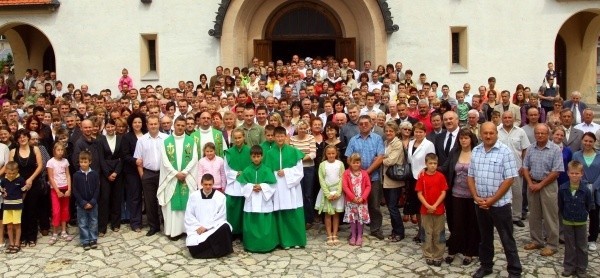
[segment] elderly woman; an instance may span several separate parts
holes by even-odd
[[[309,229],[312,225],[314,221],[314,208],[312,190],[314,183],[314,179],[315,165],[314,160],[316,157],[316,144],[314,136],[309,134],[308,133],[310,129],[309,123],[300,119],[296,126],[297,135],[292,136],[290,139],[290,145],[297,148],[305,154],[304,158],[302,160],[304,175],[300,182],[302,190],[306,229]]]
[[[600,220],[600,172],[600,152],[594,149],[594,145],[597,140],[596,135],[590,132],[586,132],[582,138],[582,150],[578,151],[573,154],[573,160],[581,162],[583,165],[583,175],[582,180],[588,183],[592,184],[592,186],[595,202],[595,208],[589,212],[590,224],[589,224],[588,247],[590,251],[597,251],[596,240],[598,240]]]
[[[9,161],[15,161],[19,166],[19,175],[25,179],[25,183],[24,190],[26,194],[23,200],[22,221],[22,228],[21,247],[27,246],[32,247],[36,246],[37,242],[38,226],[38,221],[40,214],[40,209],[39,204],[43,195],[43,183],[40,178],[43,168],[43,159],[39,148],[34,146],[30,145],[31,136],[29,131],[25,129],[19,129],[15,135],[18,144],[18,148],[11,150],[9,156]]]
[[[455,255],[459,253],[463,255],[463,265],[467,265],[471,264],[473,256],[478,256],[478,248],[480,240],[478,225],[474,225],[477,221],[476,213],[473,198],[467,185],[467,176],[471,158],[471,150],[478,144],[478,140],[474,133],[466,128],[459,130],[456,142],[460,147],[454,149],[449,153],[448,158],[441,167],[442,171],[447,179],[451,193],[446,198],[446,203],[451,202],[451,206],[446,207],[452,209],[452,213],[447,213],[448,217],[452,217],[452,221],[453,225],[448,226],[451,236],[447,241],[448,251],[448,255],[445,260],[449,265],[454,259]]]
[[[400,211],[398,207],[398,201],[402,191],[402,187],[406,184],[402,181],[395,181],[387,177],[386,172],[388,168],[397,164],[402,166],[405,162],[405,150],[400,139],[397,136],[399,129],[398,125],[394,121],[390,121],[385,124],[384,132],[385,134],[385,150],[383,162],[383,171],[384,175],[383,182],[383,195],[389,211],[392,228],[391,235],[387,238],[392,242],[397,242],[405,238],[405,232]]]
[[[407,187],[407,199],[404,211],[405,215],[411,215],[411,222],[415,223],[415,224],[419,222],[419,212],[421,204],[415,191],[415,185],[419,175],[426,166],[425,160],[425,156],[430,153],[435,153],[435,149],[433,143],[429,141],[425,138],[426,134],[426,129],[424,124],[418,122],[413,125],[413,130],[414,138],[408,143],[407,154],[408,160],[411,165],[412,174],[412,178]],[[413,240],[417,242],[421,242],[421,240],[418,234]]]

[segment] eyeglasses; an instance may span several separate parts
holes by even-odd
[[[368,122],[359,122],[359,125],[364,126],[368,125],[370,123]]]

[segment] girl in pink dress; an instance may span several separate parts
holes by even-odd
[[[204,145],[203,150],[204,157],[201,158],[198,163],[198,176],[201,177],[205,174],[211,174],[214,178],[214,184],[213,188],[222,192],[225,192],[226,180],[224,168],[224,160],[220,157],[216,156],[216,148],[215,143],[209,142]],[[198,187],[201,188],[201,180],[198,180]]]
[[[349,167],[343,174],[342,180],[343,186],[343,190],[345,194],[346,204],[345,209],[344,222],[350,223],[351,236],[349,242],[350,245],[362,246],[363,224],[368,224],[370,221],[368,210],[368,198],[371,188],[370,176],[366,171],[361,169],[361,157],[357,152],[348,157]]]

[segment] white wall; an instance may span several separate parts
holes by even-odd
[[[434,0],[420,0],[417,5],[412,1],[388,1],[394,15],[394,22],[400,26],[400,31],[389,36],[388,53],[388,62],[402,61],[405,69],[412,69],[414,73],[413,80],[417,82],[419,73],[426,73],[429,81],[437,81],[441,84],[448,84],[453,92],[460,90],[465,82],[469,82],[475,93],[478,86],[487,84],[487,77],[494,76],[497,80],[497,87],[514,92],[517,84],[521,83],[535,91],[541,83],[547,68],[547,63],[554,60],[554,43],[558,32],[563,23],[572,15],[587,8],[598,8],[597,2],[591,1],[562,2],[553,0],[524,1]],[[450,73],[450,26],[466,26],[468,30],[468,73]]]
[[[179,80],[191,80],[197,83],[200,72],[214,73],[214,68],[219,59],[219,41],[208,35],[208,30],[213,28],[213,22],[219,3],[215,0],[208,1],[202,0],[155,1],[146,6],[139,1],[105,0],[100,1],[82,0],[61,0],[60,8],[54,13],[34,13],[0,16],[0,26],[13,22],[23,22],[39,28],[49,39],[53,45],[56,57],[57,75],[61,81],[79,85],[83,83],[89,84],[90,92],[97,92],[105,87],[117,91],[117,84],[122,68],[127,68],[136,85],[148,83],[140,82],[140,33],[158,33],[157,43],[159,71],[159,81],[149,83],[174,87]]]

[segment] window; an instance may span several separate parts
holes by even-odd
[[[467,27],[461,26],[463,27],[458,26],[456,27],[450,27],[450,71],[456,73],[463,73],[468,72],[468,48]]]
[[[141,77],[141,81],[158,81],[159,77],[158,43],[157,34],[142,34],[141,37],[140,69]]]

